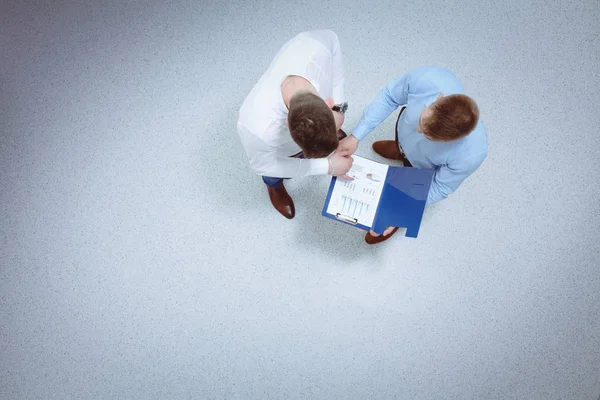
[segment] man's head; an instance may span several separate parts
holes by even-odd
[[[456,140],[468,135],[476,127],[479,117],[479,111],[476,103],[468,96],[460,94],[455,94],[444,97],[441,93],[437,100],[429,106],[424,109],[421,114],[417,131],[424,134],[427,138],[433,141],[442,141],[446,142]]]
[[[305,158],[319,158],[326,157],[336,149],[338,145],[336,122],[331,107],[334,103],[328,99],[332,104],[330,105],[320,97],[310,92],[306,91],[297,93],[290,99],[289,103],[288,126],[293,139],[303,151]]]

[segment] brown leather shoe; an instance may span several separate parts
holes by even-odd
[[[292,199],[286,190],[282,182],[281,188],[273,188],[267,185],[270,200],[276,210],[285,217],[289,219],[294,218],[295,214],[295,207]]]
[[[373,143],[372,147],[375,152],[382,157],[394,160],[398,160],[402,161],[406,159],[404,158],[400,152],[396,143],[394,140],[384,140],[380,141],[377,141]]]
[[[366,233],[365,238],[366,243],[371,245],[380,243],[388,239],[397,232],[399,228],[395,227],[389,234],[385,236],[382,234],[378,236],[372,236],[369,231]]]

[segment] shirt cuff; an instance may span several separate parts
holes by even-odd
[[[364,139],[370,132],[370,130],[361,120],[359,123],[353,131],[352,133],[354,137],[355,137],[360,141]]]
[[[310,175],[323,175],[328,174],[329,166],[328,159],[326,158],[322,158],[318,159],[313,159],[309,160],[310,162]]]

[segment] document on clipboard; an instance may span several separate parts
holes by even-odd
[[[353,154],[353,165],[347,175],[353,177],[352,181],[334,177],[332,179],[322,213],[323,216],[366,230],[372,229],[377,233],[381,233],[389,226],[407,227],[406,236],[411,237],[417,237],[426,203],[429,190],[435,169],[424,169],[405,167],[388,166]]]

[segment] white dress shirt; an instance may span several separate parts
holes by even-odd
[[[237,129],[252,168],[258,175],[281,178],[291,178],[312,175],[327,174],[329,166],[326,158],[316,159],[290,158],[302,150],[293,140],[286,124],[288,110],[282,98],[281,85],[286,77],[292,75],[301,76],[311,83],[323,99],[332,98],[336,104],[345,102],[344,89],[344,72],[338,38],[334,32],[325,30],[300,33],[282,46],[267,70],[248,95],[240,109]]]

